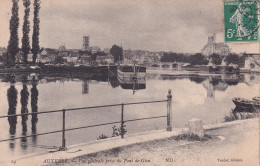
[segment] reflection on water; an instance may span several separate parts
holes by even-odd
[[[117,79],[119,83],[121,88],[126,90],[130,90],[129,89],[133,91],[133,95],[134,94],[139,90],[146,89],[146,81],[145,77],[141,78],[134,79],[132,78],[124,78],[122,79],[118,77],[118,79]]]
[[[82,94],[88,94],[89,92],[89,80],[83,80],[82,83]]]
[[[255,87],[259,82],[260,76],[247,74],[233,75],[205,75],[201,76],[195,75],[177,75],[155,74],[147,73],[146,78],[135,80],[120,80],[115,73],[109,73],[97,75],[78,75],[74,73],[65,75],[37,74],[9,75],[0,75],[1,80],[0,85],[7,97],[7,101],[0,101],[6,111],[8,108],[8,115],[12,114],[16,114],[16,108],[21,109],[21,113],[46,111],[50,110],[88,106],[111,104],[130,102],[147,101],[161,99],[165,99],[169,88],[173,90],[174,121],[176,127],[180,127],[184,126],[185,121],[195,117],[200,118],[210,123],[215,122],[217,118],[224,118],[224,114],[228,114],[233,104],[231,100],[234,96],[248,98],[251,94],[256,96]],[[9,148],[13,150],[24,151],[30,149],[31,143],[35,148],[39,144],[50,144],[49,137],[41,136],[37,137],[34,134],[61,129],[60,114],[48,114],[38,115],[34,114],[32,115],[23,115],[21,118],[21,124],[17,125],[17,119],[21,117],[8,117],[9,133],[6,129],[6,136],[11,138],[21,136],[34,135],[30,138],[20,138],[20,145],[15,149],[15,141],[10,141]],[[67,116],[66,123],[67,127],[76,127],[88,124],[92,125],[111,120],[115,117],[114,121],[120,120],[120,113],[115,113],[117,108],[110,109],[85,111]],[[157,105],[138,106],[128,107],[126,113],[128,119],[162,115],[165,110],[164,105],[156,106]],[[143,131],[144,124],[150,122],[140,122],[133,125],[136,128],[130,128],[131,124],[127,123],[129,134],[133,131]],[[71,134],[69,141],[85,140],[89,133],[82,134],[80,130],[77,136]],[[60,137],[53,136],[51,142],[60,143]],[[101,131],[96,130],[91,135],[95,134],[100,135]],[[240,92],[241,88],[246,90],[249,94]],[[157,122],[147,126],[159,126]],[[6,112],[0,112],[0,115],[6,115]],[[104,129],[104,131],[111,129],[111,125],[108,129]],[[93,136],[95,140],[98,136]],[[162,121],[161,126],[165,124]],[[17,94],[19,89],[20,95]],[[27,122],[31,120],[31,124]],[[71,122],[67,124],[67,120]],[[242,94],[247,96],[240,96]]]
[[[36,80],[35,81],[35,77],[34,76],[32,80],[31,97],[31,105],[32,113],[37,113],[38,111],[38,95],[39,93],[37,89],[37,84],[38,84]],[[32,114],[32,118],[31,120],[32,126],[31,128],[33,137],[32,135],[32,141],[33,145],[36,145],[37,141],[37,136],[33,134],[37,134],[37,129],[36,125],[38,121],[38,115],[36,114]]]
[[[26,77],[25,77],[22,82],[23,84],[23,88],[20,93],[21,95],[21,114],[25,114],[28,113],[28,107],[27,109],[28,101],[29,94],[28,89],[26,83],[27,82]],[[22,136],[26,136],[27,134],[27,125],[28,115],[22,115],[21,120],[22,118],[22,123],[21,121],[22,127]],[[26,138],[21,138],[21,145],[22,149],[26,149],[27,147],[27,138],[25,137]]]
[[[10,87],[7,92],[8,104],[9,108],[8,106],[8,115],[16,114],[17,100],[17,95],[18,93],[13,83],[14,83],[14,81],[12,78],[10,81],[11,83]],[[10,128],[9,127],[10,138],[14,138],[16,133],[16,131],[17,117],[15,116],[11,117],[8,117],[8,120]],[[10,145],[10,149],[14,149],[15,143],[14,145],[14,141],[11,141],[9,147]]]

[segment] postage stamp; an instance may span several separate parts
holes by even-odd
[[[258,17],[259,11],[258,4],[258,0],[225,0],[224,3],[224,14],[225,26],[225,42],[254,42],[258,41],[259,18]]]

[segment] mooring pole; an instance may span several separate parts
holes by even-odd
[[[167,126],[166,130],[168,131],[172,131],[172,100],[171,89],[168,90],[167,101]]]
[[[63,117],[62,132],[62,147],[60,149],[61,151],[65,151],[66,150],[66,146],[65,131],[65,109],[61,110],[63,111]]]
[[[121,137],[123,140],[124,136],[124,128],[123,127],[124,123],[123,119],[124,121],[123,116],[124,109],[124,105],[122,102],[121,107]]]

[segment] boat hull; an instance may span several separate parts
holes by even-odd
[[[119,70],[117,71],[117,75],[120,79],[131,78],[137,77],[138,78],[142,78],[146,76],[146,73],[142,72],[135,73],[135,74],[132,72],[123,72]]]
[[[259,112],[260,108],[260,102],[255,100],[251,100],[240,98],[235,98],[231,100],[234,101],[232,102],[236,105],[238,112]]]

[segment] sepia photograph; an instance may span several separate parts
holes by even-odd
[[[136,166],[260,166],[260,133],[259,129],[260,105],[260,36],[259,26],[260,0],[73,0],[0,0],[0,141],[0,166]]]

